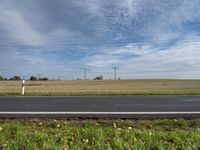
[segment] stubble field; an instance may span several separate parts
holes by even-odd
[[[105,80],[101,81],[87,80],[86,81],[82,80],[75,80],[73,81],[26,81],[26,87],[25,91],[26,95],[41,96],[83,96],[108,95],[106,96],[113,95],[200,95],[200,80]],[[21,81],[0,81],[0,96],[16,95],[20,95],[21,91]]]

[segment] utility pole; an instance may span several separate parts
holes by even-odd
[[[22,79],[25,80],[26,78],[26,76],[23,76]]]
[[[114,79],[117,80],[117,69],[120,69],[117,67],[112,67],[113,70],[114,68]]]
[[[86,66],[85,67],[83,70],[84,70],[84,80],[87,80],[87,70],[88,70]]]
[[[40,79],[41,75],[39,72],[38,77],[38,81]]]

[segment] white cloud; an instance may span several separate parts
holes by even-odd
[[[100,55],[95,55],[91,57],[86,58],[84,61],[88,66],[101,67],[110,67],[112,65],[117,64],[121,61],[120,60],[118,56],[106,55],[102,55],[98,54]]]
[[[114,48],[109,50],[108,53],[104,53],[93,56],[87,59],[87,60],[91,66],[105,68],[101,70],[107,70],[108,67],[115,66],[119,66],[120,68],[119,72],[123,74],[119,75],[124,78],[199,78],[200,74],[200,58],[199,60],[200,53],[199,49],[200,49],[200,37],[189,37],[191,38],[180,41],[173,46],[168,47],[164,49],[159,49],[159,47],[154,47],[152,42],[138,48],[135,44],[129,44],[123,47],[119,48]],[[133,56],[127,57],[121,57],[125,54],[131,54],[131,53],[140,55],[137,57]]]
[[[123,54],[121,55],[127,54],[140,55],[138,56],[143,55],[144,55],[157,51],[157,49],[151,45],[144,45],[142,46],[138,44],[132,43],[129,44],[122,47],[115,48],[111,48],[113,49],[106,51],[108,52],[110,52],[108,53],[112,55],[112,54],[114,55],[118,54],[117,55]]]
[[[1,8],[0,11],[0,20],[1,28],[7,35],[10,40],[9,43],[5,43],[3,44],[12,45],[18,45],[19,42],[19,45],[23,44],[32,46],[44,44],[45,42],[45,37],[38,32],[34,30],[29,22],[26,21],[24,17],[20,12],[13,10],[6,10],[6,8]],[[10,43],[11,42],[13,43]]]

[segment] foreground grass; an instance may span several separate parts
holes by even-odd
[[[118,149],[183,149],[187,150],[194,149],[200,149],[200,120],[170,120],[166,119],[166,120],[143,121],[117,120],[86,120],[82,121],[50,120],[0,120],[0,149],[11,149],[9,150],[18,149],[48,149],[50,150],[71,149]]]
[[[200,80],[116,80],[112,80],[94,81],[92,80],[82,81],[77,81],[26,81],[26,95],[29,96],[100,96],[98,95],[106,96],[129,95],[200,95]],[[0,81],[0,96],[13,96],[20,95],[21,91],[21,81]]]

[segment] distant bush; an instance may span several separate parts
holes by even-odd
[[[13,77],[9,79],[11,80],[21,80],[21,77],[19,76],[13,76]]]
[[[31,75],[30,80],[33,81],[37,80],[37,77],[33,76],[32,77]]]
[[[95,76],[94,80],[103,80],[103,76],[101,75],[96,77]]]
[[[44,81],[50,80],[46,77],[42,78],[38,79]]]

